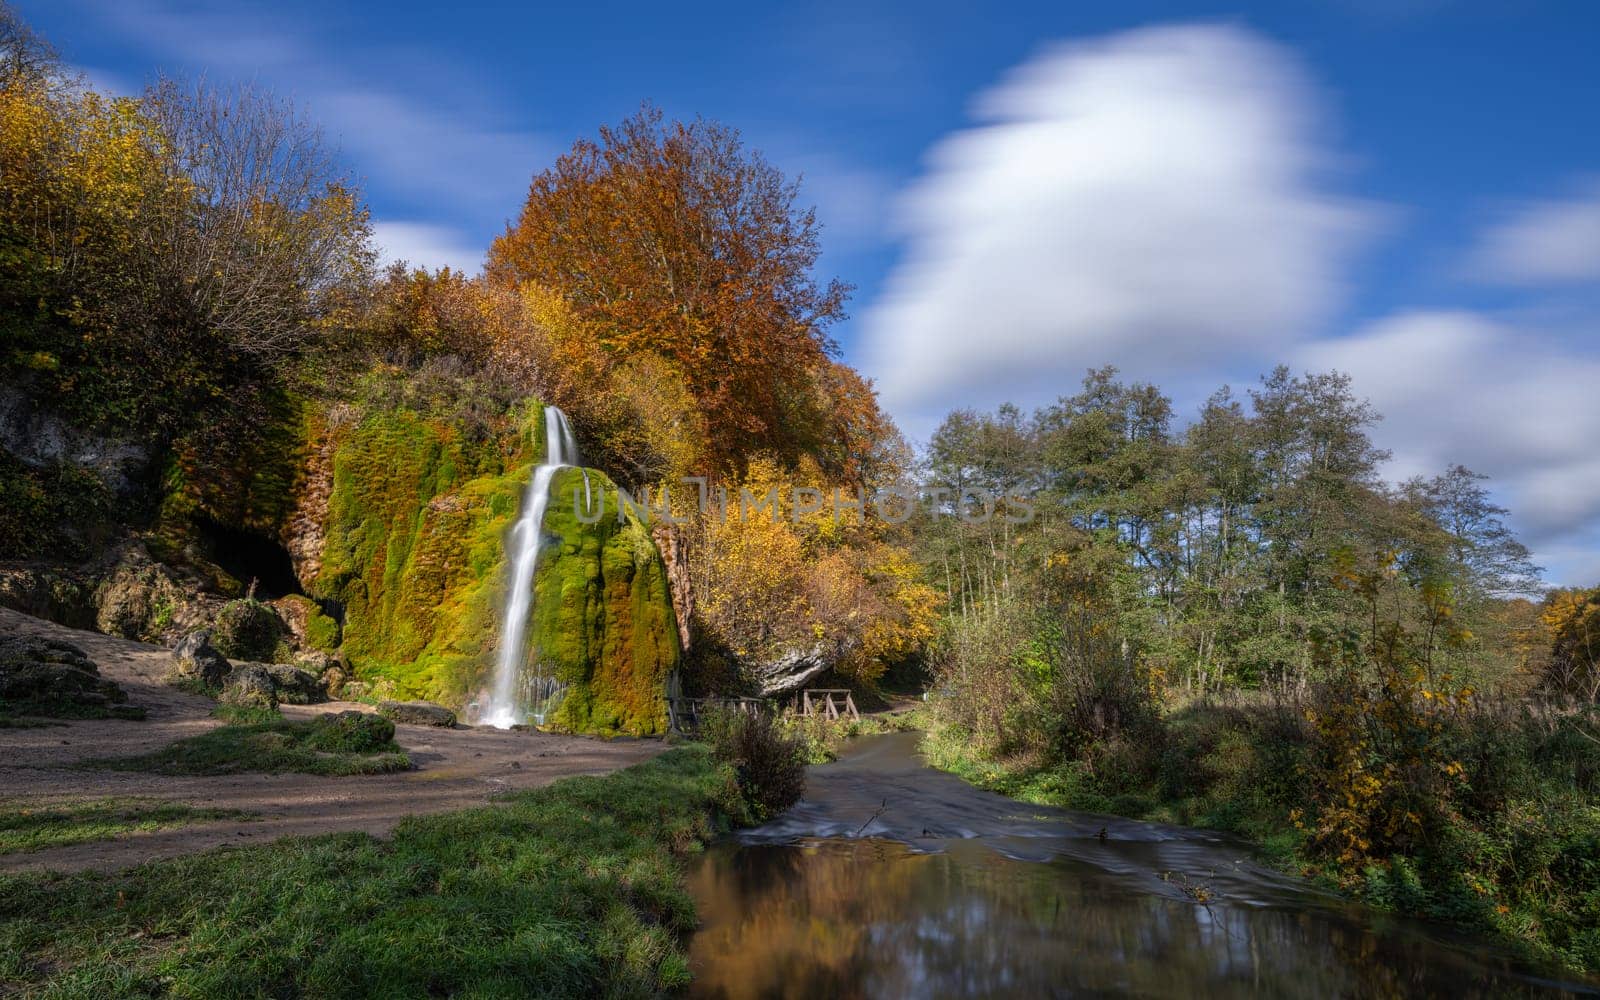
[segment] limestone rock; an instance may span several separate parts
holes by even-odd
[[[133,543],[124,546],[115,553],[111,569],[95,590],[96,630],[109,634],[142,641],[158,641],[192,619],[196,597],[192,588],[179,579],[169,568],[154,561],[141,544]]]
[[[293,665],[285,664],[268,664],[266,668],[273,682],[276,695],[280,703],[295,704],[311,704],[326,701],[327,695],[321,678],[317,675]]]
[[[211,643],[212,632],[208,629],[200,629],[189,633],[175,645],[172,652],[173,666],[168,676],[170,680],[194,680],[213,690],[221,687],[233,667]]]
[[[219,698],[222,703],[244,708],[277,709],[278,703],[274,682],[265,665],[254,663],[247,663],[236,666],[228,676]]]
[[[551,538],[536,571],[530,637],[537,664],[567,689],[550,722],[575,731],[651,734],[666,730],[664,689],[682,654],[666,567],[645,523],[631,512],[619,519],[617,487],[600,471],[575,469],[561,469],[552,479],[552,499],[543,528]],[[582,523],[577,514],[586,471],[591,496],[602,497],[603,515],[593,524]]]
[[[93,597],[94,587],[76,572],[25,567],[0,568],[0,605],[40,618],[79,629],[93,629],[97,621]]]
[[[456,725],[456,714],[449,709],[431,702],[423,701],[384,701],[379,704],[378,709],[379,714],[394,722],[448,728]]]
[[[840,652],[827,643],[819,642],[814,645],[789,649],[762,661],[744,664],[744,670],[759,687],[759,695],[766,697],[797,690],[838,662]]]
[[[10,637],[0,641],[0,702],[18,713],[56,717],[89,717],[144,718],[144,709],[126,705],[127,695],[116,683],[99,675],[97,667],[81,649],[69,643],[38,637]]]

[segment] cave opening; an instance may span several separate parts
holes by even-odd
[[[275,540],[255,532],[229,526],[207,518],[200,518],[197,523],[202,550],[208,559],[247,588],[255,581],[255,594],[259,599],[268,600],[304,593],[294,571],[292,559],[285,547]]]

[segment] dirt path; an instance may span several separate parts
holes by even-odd
[[[74,769],[83,759],[144,753],[220,725],[208,716],[213,702],[162,685],[170,654],[164,648],[60,626],[0,608],[0,633],[41,635],[66,640],[83,648],[105,675],[125,687],[131,702],[148,708],[147,721],[73,721],[62,727],[0,730],[0,799],[40,806],[62,801],[109,796],[142,796],[199,806],[244,810],[260,816],[252,821],[216,821],[38,852],[0,855],[0,871],[46,869],[110,869],[226,845],[256,844],[287,836],[354,830],[384,836],[404,817],[481,805],[498,792],[537,787],[569,775],[606,773],[655,756],[665,748],[659,740],[607,740],[472,728],[445,729],[397,724],[396,740],[409,754],[417,769],[397,774],[332,778],[301,774],[186,777]],[[286,718],[305,718],[318,713],[371,707],[355,703],[333,702],[315,706],[282,706]]]

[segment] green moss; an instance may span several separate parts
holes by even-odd
[[[161,499],[152,546],[159,558],[178,559],[184,547],[197,539],[197,524],[203,519],[275,539],[294,509],[297,488],[322,419],[319,410],[302,396],[273,388],[263,392],[252,413],[259,411],[260,417],[175,442],[163,474]]]
[[[585,483],[583,471],[569,468],[555,475],[544,528],[550,538],[536,574],[531,636],[540,664],[569,687],[553,722],[573,730],[646,734],[664,732],[666,723],[663,689],[668,675],[677,668],[680,652],[665,568],[644,524],[631,513],[619,522],[616,486],[600,472],[588,470],[589,489],[595,498],[604,497],[603,514],[595,524],[583,524],[579,517]]]
[[[312,591],[344,608],[343,647],[362,679],[374,682],[385,697],[429,699],[460,708],[486,686],[498,640],[508,574],[505,541],[540,453],[542,407],[529,403],[504,415],[501,432],[485,437],[448,420],[400,407],[378,408],[342,430],[336,440],[322,567]],[[578,731],[654,733],[666,725],[661,688],[678,659],[677,635],[664,568],[643,524],[616,522],[616,488],[601,473],[590,471],[592,488],[607,493],[607,516],[595,525],[579,524],[570,491],[582,487],[582,473],[571,469],[557,476],[544,530],[560,539],[541,559],[531,635],[542,660],[570,689],[556,723]]]
[[[261,661],[273,659],[285,631],[284,624],[278,614],[271,606],[252,598],[243,598],[226,603],[218,613],[214,623],[213,642],[217,650],[228,658]]]
[[[306,642],[312,649],[323,652],[332,652],[338,648],[341,634],[339,622],[318,610],[307,617],[304,636]]]
[[[0,447],[0,551],[10,558],[57,556],[81,559],[97,550],[109,534],[110,516],[114,505],[111,493],[94,473],[63,462],[43,468],[30,468]]]
[[[343,647],[362,676],[389,680],[397,696],[461,702],[487,668],[502,585],[503,535],[516,513],[521,476],[504,474],[501,457],[493,443],[465,440],[456,429],[405,409],[373,412],[344,433],[335,450],[321,571],[312,589],[318,597],[335,601],[344,609]]]
[[[226,775],[250,772],[275,773],[293,772],[329,776],[375,775],[411,769],[411,762],[398,745],[392,742],[393,726],[380,718],[377,723],[345,724],[335,715],[304,721],[272,720],[224,725],[143,755],[85,761],[86,768],[144,772],[171,775]],[[387,731],[389,740],[377,743],[372,736]]]

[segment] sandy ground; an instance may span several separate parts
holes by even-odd
[[[106,796],[138,796],[259,814],[255,820],[210,822],[44,851],[0,855],[0,871],[48,869],[110,869],[226,845],[258,844],[286,836],[354,830],[384,836],[404,817],[481,805],[496,793],[541,786],[568,775],[606,773],[652,757],[665,749],[660,740],[602,740],[527,732],[397,725],[396,739],[416,765],[413,771],[387,775],[334,778],[300,774],[179,777],[127,772],[86,771],[73,767],[83,759],[144,753],[220,724],[209,717],[213,702],[162,685],[171,658],[162,647],[72,629],[0,608],[0,634],[34,634],[63,639],[79,646],[148,713],[147,721],[73,721],[62,727],[0,730],[0,796],[8,808]],[[356,703],[332,702],[313,706],[282,706],[286,718],[305,718],[317,713],[372,708]]]

